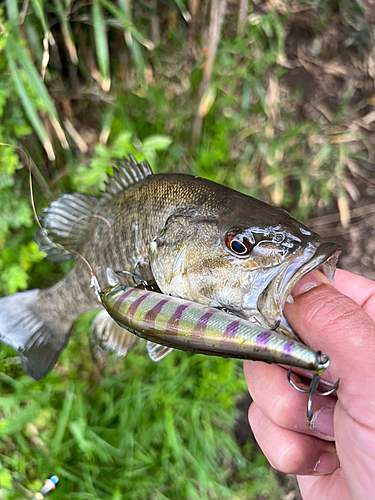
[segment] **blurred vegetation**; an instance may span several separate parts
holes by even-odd
[[[296,119],[295,110],[303,96],[281,84],[288,69],[285,53],[285,26],[296,2],[279,2],[279,10],[246,0],[137,0],[49,0],[6,0],[0,3],[0,142],[24,146],[31,155],[38,210],[61,193],[75,190],[97,194],[113,161],[129,150],[140,160],[146,158],[156,172],[184,172],[215,180],[287,209],[303,220],[314,207],[337,203],[344,222],[350,196],[357,194],[347,172],[359,157],[368,157],[369,145],[362,133],[345,128],[352,113],[353,87],[348,86],[330,120]],[[70,343],[54,371],[39,384],[23,375],[11,350],[1,345],[0,448],[0,499],[23,498],[39,488],[46,477],[56,472],[62,479],[54,498],[115,499],[149,499],[282,498],[282,490],[262,457],[247,449],[241,451],[233,436],[237,400],[246,388],[238,361],[213,359],[176,352],[155,366],[145,355],[140,344],[123,362],[108,358],[102,372],[88,354],[89,317],[79,321]],[[14,148],[0,146],[0,294],[4,295],[28,288],[49,286],[65,272],[70,264],[58,266],[45,262],[31,239],[35,227],[29,199],[28,173]],[[312,2],[320,14],[314,29],[323,33],[334,11],[344,23],[346,48],[362,54],[372,37],[360,2]]]

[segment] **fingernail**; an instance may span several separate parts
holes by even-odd
[[[326,407],[322,407],[315,412],[310,423],[310,428],[321,437],[327,440],[334,440],[334,431],[333,420],[334,412],[333,408]]]
[[[321,272],[317,270],[314,270],[302,278],[295,286],[291,292],[291,295],[294,297],[301,294],[306,292],[322,284],[331,284],[327,277]]]
[[[314,472],[324,475],[331,474],[340,466],[338,458],[335,453],[324,452],[321,456],[314,468]]]

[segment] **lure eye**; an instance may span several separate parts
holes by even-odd
[[[225,243],[228,249],[232,251],[235,254],[242,257],[249,255],[254,245],[250,243],[249,239],[241,234],[234,234],[230,232],[226,235]]]

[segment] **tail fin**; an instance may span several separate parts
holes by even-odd
[[[17,352],[21,359],[22,368],[26,374],[38,380],[45,376],[54,366],[60,353],[67,344],[69,337],[69,331],[65,333],[57,332],[53,331],[33,311],[33,307],[36,303],[39,289],[18,293],[0,299],[0,341],[12,346]]]

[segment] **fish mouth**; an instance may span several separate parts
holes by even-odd
[[[318,245],[310,244],[301,252],[288,261],[279,272],[271,281],[263,292],[259,295],[257,303],[257,309],[270,325],[277,326],[282,316],[282,312],[286,301],[292,301],[290,294],[295,285],[305,276],[314,269],[320,269],[332,283],[338,259],[341,252],[341,247],[333,242],[329,242]],[[294,332],[292,331],[288,333],[294,336]],[[287,333],[283,327],[282,332]]]

